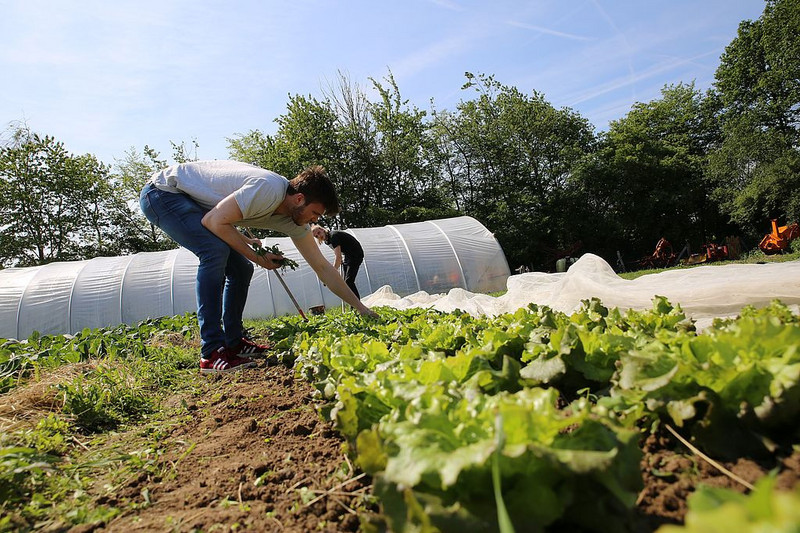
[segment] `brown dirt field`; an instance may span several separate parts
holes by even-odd
[[[86,525],[73,528],[71,532],[100,531],[117,532],[150,531],[221,531],[346,532],[359,530],[358,512],[369,514],[378,510],[370,497],[369,479],[355,471],[343,452],[343,443],[329,423],[322,421],[314,407],[311,386],[294,378],[292,370],[281,366],[270,366],[262,359],[259,367],[234,374],[208,377],[205,399],[170,399],[174,402],[186,402],[191,416],[176,422],[161,442],[169,452],[161,457],[162,475],[142,474],[121,484],[113,498],[104,497],[99,503],[128,508],[130,503],[136,502],[140,508],[127,511],[104,527]],[[668,432],[648,437],[641,445],[645,454],[641,464],[645,486],[638,500],[634,519],[636,532],[654,532],[662,524],[682,522],[687,510],[686,499],[700,482],[745,491],[743,486],[686,449]],[[744,459],[722,465],[751,484],[774,467]],[[779,486],[795,486],[800,472],[800,455],[796,453],[780,462]]]
[[[165,464],[178,463],[162,480],[143,475],[120,488],[110,505],[124,504],[129,501],[141,502],[143,491],[147,491],[150,504],[136,511],[126,512],[98,531],[234,531],[337,532],[358,531],[359,523],[355,508],[363,508],[368,499],[369,485],[351,466],[343,451],[341,438],[314,410],[311,386],[294,378],[291,370],[281,366],[267,366],[263,363],[259,368],[208,378],[207,405],[196,399],[187,404],[192,417],[175,427],[165,439],[173,444],[165,447],[174,451],[162,459]]]

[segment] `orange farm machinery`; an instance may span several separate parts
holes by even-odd
[[[800,235],[800,228],[797,223],[779,227],[776,219],[771,220],[772,228],[772,232],[764,236],[759,244],[759,248],[767,255],[782,253],[789,249],[789,243]]]

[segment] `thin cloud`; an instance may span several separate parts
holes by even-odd
[[[427,0],[431,3],[438,6],[454,11],[463,11],[463,8],[455,2],[448,0]]]
[[[544,27],[513,21],[506,21],[506,24],[524,29],[532,30],[540,33],[578,41],[590,41],[595,39],[591,37],[567,33],[549,29]]]
[[[396,79],[414,76],[454,57],[462,54],[473,47],[474,37],[456,36],[438,41],[424,48],[416,50],[412,53],[392,63],[391,69]]]
[[[651,79],[665,72],[677,69],[682,66],[693,63],[697,59],[708,56],[714,52],[708,52],[689,58],[672,58],[659,64],[630,76],[624,76],[613,79],[605,83],[592,87],[581,93],[574,95],[566,95],[561,99],[567,102],[566,106],[573,107],[584,102],[598,98],[598,97],[646,80]],[[693,80],[682,80],[687,83]],[[664,87],[662,83],[659,88]],[[629,105],[633,103],[629,101]]]

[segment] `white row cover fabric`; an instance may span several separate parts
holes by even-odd
[[[34,331],[44,334],[74,333],[85,329],[136,323],[147,318],[178,315],[196,311],[195,280],[198,260],[188,249],[180,249],[115,257],[102,257],[84,261],[53,263],[41,266],[0,270],[0,338],[26,339]],[[406,295],[421,291],[435,293],[458,287],[476,294],[503,290],[510,272],[504,253],[491,232],[473,218],[464,216],[402,225],[347,230],[360,241],[366,255],[355,282],[362,297],[388,285],[395,294]],[[296,270],[285,269],[281,275],[304,312],[315,306],[340,306],[342,301],[322,284],[288,238],[262,239],[265,246],[277,245],[284,254],[300,264]],[[275,273],[257,268],[250,286],[244,318],[266,318],[298,313]],[[334,253],[324,244],[320,250],[333,263]]]
[[[570,315],[582,306],[582,301],[597,297],[608,308],[651,310],[654,296],[664,296],[674,305],[679,304],[687,316],[695,320],[697,330],[703,330],[717,318],[736,317],[744,306],[764,307],[774,300],[780,300],[796,314],[800,311],[800,260],[782,263],[710,265],[668,270],[628,280],[619,277],[607,262],[594,254],[585,254],[564,273],[550,273],[534,272],[510,276],[507,281],[507,292],[498,298],[457,288],[445,294],[433,294],[423,291],[407,296],[396,294],[387,286],[362,299],[367,306],[385,306],[401,309],[423,307],[448,312],[458,309],[475,316],[482,315],[494,316],[514,311],[533,302]]]

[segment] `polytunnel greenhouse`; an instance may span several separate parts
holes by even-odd
[[[0,338],[26,339],[34,331],[44,334],[74,333],[85,329],[136,323],[147,318],[179,315],[196,310],[194,285],[198,260],[187,249],[179,249],[115,257],[100,257],[85,261],[59,262],[40,266],[0,270]],[[503,290],[510,273],[503,251],[493,235],[474,218],[462,217],[380,227],[346,230],[359,240],[366,253],[355,284],[363,297],[388,285],[394,294],[403,296],[422,291],[435,294],[458,288],[477,293]],[[285,269],[281,275],[301,308],[341,306],[341,300],[322,284],[288,238],[261,239],[266,246],[278,245],[281,251],[300,265],[296,270]],[[244,316],[248,318],[265,318],[297,313],[297,309],[275,274],[263,269],[256,269],[251,285]],[[332,263],[334,251],[323,245],[320,250]]]

